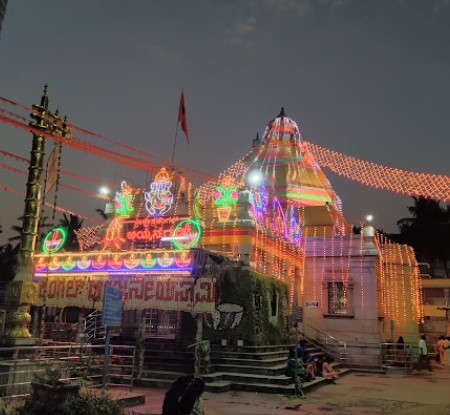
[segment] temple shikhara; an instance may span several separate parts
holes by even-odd
[[[414,253],[408,246],[392,243],[366,225],[357,234],[344,219],[343,204],[302,138],[297,123],[282,112],[270,122],[261,137],[256,137],[248,154],[220,174],[217,178],[197,187],[179,171],[168,166],[155,173],[144,187],[136,188],[123,180],[105,211],[107,219],[102,225],[77,231],[80,251],[69,251],[64,249],[65,229],[56,227],[45,239],[41,253],[35,255],[34,279],[38,285],[38,300],[34,307],[36,313],[46,308],[45,329],[75,322],[102,311],[103,290],[107,284],[123,291],[123,315],[121,336],[134,336],[141,326],[147,338],[160,337],[189,342],[189,332],[193,319],[201,319],[204,338],[213,342],[221,339],[253,345],[288,343],[294,313],[304,335],[313,339],[323,332],[347,344],[355,356],[364,354],[368,348],[401,336],[408,341],[415,341],[422,316],[419,273]]]

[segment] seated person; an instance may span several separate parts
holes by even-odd
[[[331,365],[331,358],[330,356],[326,356],[322,365],[322,376],[334,384],[336,379],[337,380],[339,376],[339,372],[333,369]]]
[[[306,379],[309,380],[314,380],[316,376],[317,371],[316,364],[316,359],[307,352],[305,352],[302,359],[306,372]]]
[[[297,353],[298,357],[299,358],[301,359],[307,351],[306,350],[306,342],[303,340],[301,340],[299,344]]]
[[[306,370],[303,364],[300,359],[296,359],[295,356],[295,350],[291,349],[289,352],[289,356],[286,363],[285,371],[285,375],[291,377],[295,377],[296,372],[298,377],[299,378],[303,380],[304,380],[306,375]]]

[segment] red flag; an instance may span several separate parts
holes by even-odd
[[[178,122],[181,122],[181,130],[185,133],[188,144],[189,142],[189,138],[187,126],[187,122],[186,115],[184,99],[184,93],[182,90],[180,101],[178,118]]]

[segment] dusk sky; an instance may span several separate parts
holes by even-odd
[[[266,125],[284,106],[286,114],[298,123],[304,139],[324,147],[371,162],[413,171],[450,175],[450,0],[213,0],[156,0],[36,1],[17,0],[9,2],[0,38],[0,96],[28,106],[39,101],[44,83],[49,83],[50,108],[68,116],[71,123],[170,161],[176,127],[180,94],[184,88],[190,144],[178,133],[175,162],[213,175],[217,174],[246,154],[257,132],[262,133]],[[409,216],[407,209],[412,203],[411,197],[367,188],[323,170],[342,200],[344,215],[350,223],[356,223],[369,213],[374,214],[374,226],[389,232],[397,231],[396,220]],[[63,151],[63,169],[110,182],[127,178],[133,185],[144,185],[147,174],[66,147]],[[0,123],[0,149],[28,158],[31,147],[31,134]],[[0,220],[5,232],[0,238],[4,244],[10,226],[19,224],[15,219],[23,213],[23,197],[0,189]],[[57,203],[65,208],[99,219],[94,209],[104,207],[104,202],[73,192],[62,191]],[[0,168],[0,183],[25,192],[26,177]],[[99,188],[97,184],[62,178],[67,183],[94,192]],[[26,169],[23,165],[0,155],[0,162]],[[54,143],[47,142],[46,154],[50,153]],[[106,148],[109,143],[92,140]]]

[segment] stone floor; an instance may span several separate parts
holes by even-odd
[[[306,394],[306,399],[293,398],[281,395],[260,394],[252,392],[229,392],[221,394],[204,393],[205,407],[205,415],[290,415],[294,413],[308,415],[429,415],[450,415],[450,367],[443,367],[434,363],[432,372],[424,371],[415,371],[410,375],[388,375],[353,373],[346,375],[335,384],[329,384]],[[158,389],[133,388],[133,393],[143,393],[146,397],[145,404],[127,408],[128,414],[160,414],[165,391]],[[120,393],[120,390],[114,389],[112,393]]]

